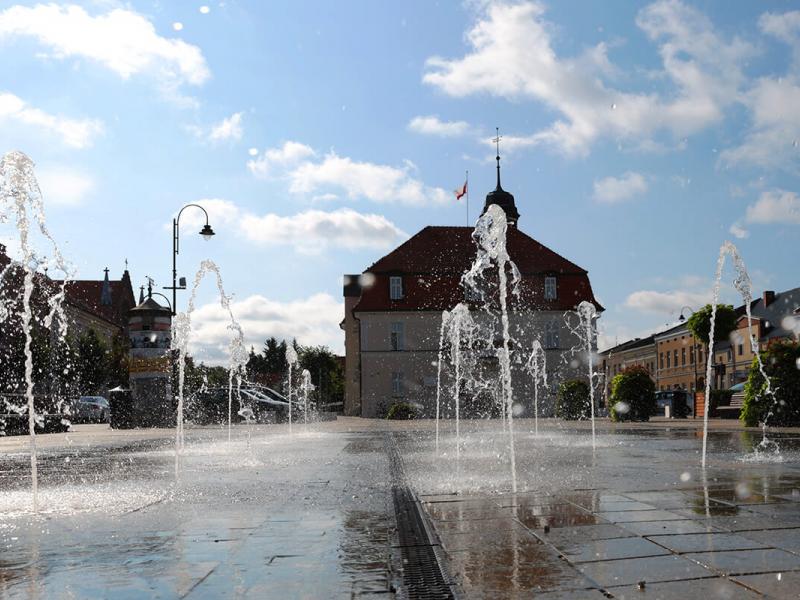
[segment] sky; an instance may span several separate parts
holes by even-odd
[[[495,180],[493,134],[500,127],[503,187],[516,196],[522,230],[588,271],[596,295],[606,309],[601,320],[601,348],[673,324],[684,305],[695,309],[709,300],[720,245],[727,239],[736,243],[751,274],[755,293],[798,287],[800,235],[800,8],[796,2],[582,2],[281,1],[208,3],[98,0],[80,3],[0,3],[0,154],[17,148],[34,159],[50,228],[80,278],[100,279],[106,266],[118,279],[127,259],[136,290],[150,275],[159,287],[171,284],[171,220],[187,202],[205,206],[217,236],[201,241],[202,212],[191,207],[182,213],[179,273],[191,281],[203,258],[217,262],[249,343],[259,348],[270,334],[343,351],[341,275],[360,272],[426,225],[473,225]],[[212,280],[198,287],[194,349],[199,358],[215,363],[225,356],[230,332]],[[0,238],[14,251],[15,229],[0,222]],[[469,171],[470,205],[454,198]],[[723,298],[735,304],[729,268],[723,280]],[[186,308],[189,292],[179,292],[178,309]]]

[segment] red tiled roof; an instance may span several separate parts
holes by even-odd
[[[375,276],[374,284],[363,289],[354,311],[414,310],[448,310],[465,298],[460,283],[462,274],[471,266],[476,254],[476,246],[472,239],[472,227],[438,227],[428,226],[396,249],[373,264],[367,271]],[[511,308],[533,308],[541,310],[572,310],[583,300],[593,302],[599,311],[603,310],[593,295],[587,272],[583,269],[554,252],[515,227],[509,227],[507,237],[507,245],[510,256],[520,270],[522,278],[518,288],[518,296],[509,296]],[[403,274],[404,297],[399,300],[389,300],[389,277],[393,274]],[[557,275],[557,300],[544,300],[544,278],[548,275]]]
[[[121,327],[126,327],[128,320],[127,314],[129,309],[136,305],[129,278],[123,276],[122,280],[110,280],[112,305],[102,305],[101,300],[102,291],[104,280],[78,280],[68,281],[66,288],[67,301],[80,307]],[[60,281],[53,282],[61,285]]]

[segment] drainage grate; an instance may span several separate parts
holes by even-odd
[[[442,570],[440,556],[440,547],[433,542],[424,521],[420,506],[413,492],[405,483],[402,459],[393,440],[388,437],[387,446],[393,478],[392,491],[396,517],[399,549],[402,559],[402,589],[398,591],[398,597],[410,600],[444,600],[455,599],[454,586]]]

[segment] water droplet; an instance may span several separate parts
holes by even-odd
[[[252,156],[257,156],[258,154],[258,149],[254,147],[248,150],[249,155]]]
[[[612,103],[611,105],[611,109],[614,110],[616,110],[617,106],[616,103]]]
[[[614,406],[614,411],[619,414],[627,414],[630,410],[630,404],[623,402],[617,402]]]
[[[210,10],[209,6],[205,5],[201,6],[200,5],[199,12],[202,14],[207,14],[211,11]]]
[[[172,26],[175,31],[181,31],[183,28],[183,24],[180,22],[174,22],[172,25]]]
[[[687,482],[691,480],[691,475],[689,472],[685,472],[680,475],[681,482]]]

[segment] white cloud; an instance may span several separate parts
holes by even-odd
[[[260,216],[249,214],[242,217],[241,228],[247,239],[258,243],[270,245],[276,244],[293,246],[299,251],[305,253],[318,253],[328,247],[339,247],[351,249],[366,248],[390,248],[407,235],[382,215],[359,213],[347,207],[332,211],[310,210],[290,216],[271,214]]]
[[[55,167],[43,167],[38,170],[37,178],[42,194],[43,200],[46,205],[51,203],[64,206],[78,206],[84,203],[88,194],[92,192],[95,186],[94,180],[88,175],[82,172],[61,166]]]
[[[232,226],[238,225],[242,212],[236,204],[228,200],[216,198],[206,198],[191,202],[203,207],[208,214],[208,221],[212,228],[216,230]],[[181,233],[197,233],[206,222],[205,214],[199,209],[190,207],[181,213],[180,220]],[[165,228],[172,228],[171,223],[165,224]]]
[[[243,113],[239,112],[224,119],[211,127],[208,137],[209,141],[216,142],[230,140],[239,141],[243,134],[242,121]]]
[[[296,194],[309,194],[317,197],[340,190],[350,199],[364,198],[379,203],[399,203],[415,205],[450,202],[451,194],[441,188],[428,186],[410,174],[418,169],[413,163],[407,160],[399,167],[358,161],[340,156],[332,151],[320,158],[312,148],[299,142],[287,141],[281,147],[269,149],[246,164],[254,175],[264,178],[285,177],[289,182],[289,192]]]
[[[738,221],[730,226],[729,231],[734,236],[738,239],[744,239],[748,238],[750,234],[748,230],[743,227]]]
[[[618,178],[610,176],[594,182],[593,198],[598,202],[611,204],[625,201],[646,192],[648,188],[647,182],[642,174],[634,172],[627,172]]]
[[[51,114],[31,106],[20,98],[10,93],[0,92],[0,122],[5,120],[12,121],[44,130],[59,137],[65,145],[79,149],[91,146],[95,137],[103,132],[103,126],[100,121],[91,119],[73,119]]]
[[[538,2],[490,3],[467,35],[470,51],[461,59],[429,58],[423,81],[453,96],[484,93],[516,101],[532,99],[547,105],[563,116],[548,128],[519,140],[528,145],[550,143],[569,155],[586,155],[593,141],[602,136],[621,138],[646,139],[663,130],[680,137],[696,132],[721,119],[723,108],[735,101],[744,78],[740,69],[743,59],[753,53],[752,47],[736,39],[726,42],[716,34],[710,21],[700,12],[676,0],[661,0],[640,11],[636,23],[659,48],[663,65],[660,75],[672,83],[674,89],[663,97],[655,94],[625,92],[611,87],[608,82],[618,77],[618,69],[609,61],[606,44],[600,44],[575,57],[565,58],[557,54],[552,43],[552,26],[543,19],[545,8]]]
[[[299,163],[316,155],[316,153],[311,147],[301,143],[292,141],[286,141],[281,147],[268,149],[264,151],[261,155],[247,162],[247,167],[254,175],[264,178],[275,177],[284,174],[286,170],[295,166]]]
[[[285,302],[276,301],[260,295],[254,295],[232,303],[232,313],[242,327],[247,348],[253,346],[257,352],[262,348],[265,339],[272,336],[289,341],[295,337],[301,345],[326,345],[336,353],[343,353],[343,334],[338,325],[344,314],[343,303],[329,294],[319,293],[306,298]],[[230,320],[228,313],[216,302],[197,307],[193,316],[193,330],[189,351],[199,359],[212,364],[225,364],[228,359],[228,345],[231,333],[228,327]]]
[[[800,225],[800,198],[796,193],[784,190],[777,189],[762,192],[759,198],[754,204],[747,207],[745,218],[746,223],[767,224],[791,224]]]
[[[199,204],[208,212],[210,224],[216,233],[231,232],[251,242],[263,245],[279,245],[290,246],[299,252],[307,254],[317,254],[328,248],[358,249],[363,248],[385,249],[393,246],[408,236],[384,216],[375,214],[363,214],[348,208],[342,208],[333,211],[311,210],[287,216],[271,213],[259,215],[238,206],[229,200],[215,198],[198,200],[193,204]],[[180,223],[181,233],[196,233],[206,223],[205,216],[201,210],[191,207],[182,213]],[[165,223],[164,228],[170,228],[172,223]]]
[[[422,134],[444,137],[454,137],[463,135],[469,132],[470,127],[468,123],[464,121],[441,121],[437,116],[416,116],[409,122],[408,127],[411,131]]]
[[[49,50],[50,56],[58,59],[81,58],[96,62],[111,70],[124,79],[143,73],[150,73],[170,88],[186,83],[196,85],[204,83],[211,75],[200,48],[178,39],[168,39],[157,34],[154,26],[147,18],[131,10],[119,8],[94,16],[78,5],[38,4],[31,7],[17,5],[0,12],[0,39],[14,37],[32,37]]]
[[[683,306],[696,307],[703,306],[711,300],[711,292],[693,292],[677,290],[663,292],[648,290],[642,290],[631,293],[625,300],[625,306],[634,310],[648,313],[677,315]]]

